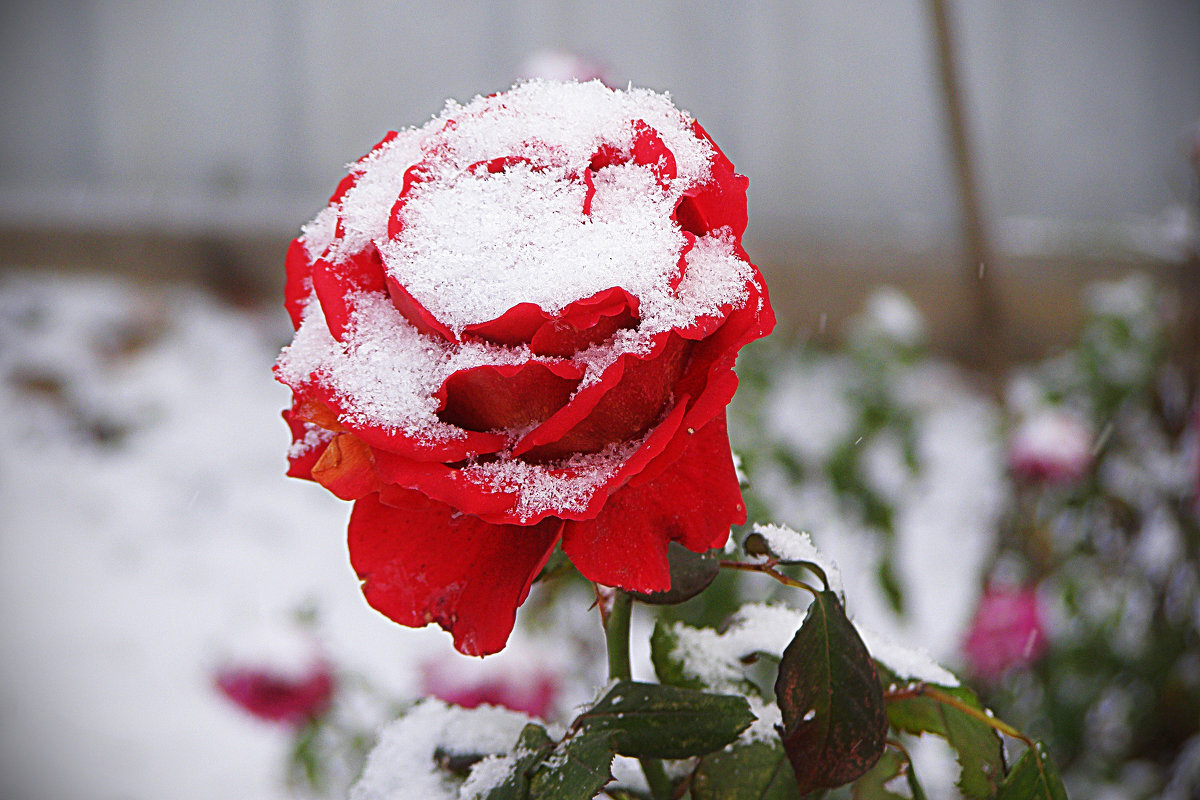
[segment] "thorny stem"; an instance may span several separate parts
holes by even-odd
[[[632,597],[624,591],[616,590],[604,624],[605,635],[608,657],[609,680],[630,680],[632,676],[629,644],[632,603]],[[642,758],[639,761],[654,800],[671,800],[673,784],[666,774],[662,762],[656,759]]]
[[[732,561],[720,561],[719,566],[723,568],[762,573],[788,586],[804,589],[816,597],[820,594],[815,588],[806,583],[790,577],[775,569],[775,566],[779,563],[777,559],[770,559],[761,563],[751,563]],[[828,588],[828,583],[823,574],[818,574]]]

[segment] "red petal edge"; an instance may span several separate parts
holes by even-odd
[[[637,592],[665,591],[671,587],[666,551],[670,541],[677,541],[696,553],[724,545],[731,525],[745,522],[745,508],[733,464],[724,415],[690,435],[683,431],[689,442],[678,460],[652,481],[639,485],[627,485],[612,495],[594,520],[566,522],[563,532],[563,550],[586,579]]]
[[[349,525],[350,562],[363,583],[363,594],[370,605],[392,620],[411,627],[422,627],[434,621],[453,635],[455,648],[464,654],[482,656],[502,650],[514,625],[516,609],[525,600],[532,582],[548,558],[560,536],[563,522],[550,518],[534,526],[493,525],[412,492],[391,495],[403,507],[384,505],[375,494],[356,501]]]

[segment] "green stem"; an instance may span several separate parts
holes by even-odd
[[[632,680],[629,639],[632,605],[632,597],[624,591],[616,590],[611,608],[604,625],[608,659],[609,680]],[[641,758],[639,761],[652,795],[657,800],[671,800],[674,788],[659,759]]]
[[[605,624],[605,633],[608,658],[609,680],[631,680],[631,667],[629,643],[632,599],[629,594],[620,590],[616,590]]]

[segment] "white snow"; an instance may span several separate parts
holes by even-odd
[[[450,101],[443,113],[419,129],[408,129],[352,167],[359,179],[340,204],[346,235],[331,255],[335,263],[375,242],[388,270],[435,317],[457,333],[469,325],[495,319],[518,303],[532,302],[553,313],[600,291],[619,285],[650,306],[667,301],[669,275],[674,272],[685,238],[670,216],[683,192],[707,181],[713,152],[710,144],[691,133],[691,118],[673,106],[668,96],[641,89],[610,90],[598,81],[584,83],[532,80],[497,96],[478,97],[466,106]],[[662,183],[649,165],[630,163],[601,167],[594,174],[590,213],[585,214],[586,187],[583,177],[597,151],[605,145],[628,154],[634,142],[636,122],[651,127],[670,151],[678,174]],[[399,218],[402,228],[396,240],[387,237],[388,223],[408,169],[418,164],[423,179],[412,184]],[[320,216],[305,229],[307,251],[313,255],[328,244],[328,223]],[[501,158],[511,161],[495,173],[475,165]]]
[[[698,680],[715,691],[737,692],[741,683],[746,679],[746,667],[741,659],[759,652],[778,656],[782,654],[801,626],[805,612],[780,604],[751,603],[742,606],[730,619],[725,629],[720,632],[710,628],[697,628],[676,622],[671,628],[678,641],[673,655],[680,663],[685,674]]]
[[[0,796],[41,800],[110,798],[200,800],[216,797],[290,798],[281,778],[291,741],[288,729],[255,720],[218,694],[212,682],[218,668],[246,661],[295,675],[315,650],[332,665],[348,715],[368,726],[388,714],[388,702],[415,698],[421,691],[421,665],[434,661],[450,671],[471,666],[437,627],[415,630],[393,624],[365,604],[347,559],[345,533],[348,506],[317,485],[284,477],[289,434],[278,413],[288,405],[288,390],[270,378],[271,359],[291,330],[281,308],[267,314],[233,311],[194,290],[140,288],[111,281],[11,272],[0,278],[0,405],[10,431],[0,458],[0,636],[6,651],[0,691]],[[486,660],[486,668],[502,670],[509,660],[573,666],[555,707],[569,709],[587,695],[602,671],[601,634],[587,597],[552,606],[542,617],[554,635],[547,641],[518,628],[507,650]]]
[[[532,720],[526,715],[493,706],[481,706],[469,710],[449,705],[428,697],[418,702],[402,717],[384,727],[359,779],[350,791],[349,800],[457,800],[461,788],[465,799],[485,790],[489,782],[499,783],[500,764],[495,761],[484,763],[482,772],[469,789],[437,767],[434,756],[440,750],[448,754],[487,755],[505,753],[514,748],[524,726]]]
[[[801,561],[810,563],[820,568],[829,584],[827,589],[844,598],[841,574],[836,563],[822,555],[814,545],[808,532],[797,532],[786,526],[771,524],[754,523],[752,531],[763,536],[770,552],[783,561]]]
[[[923,682],[940,686],[953,688],[960,684],[955,675],[935,661],[924,648],[901,645],[872,631],[868,628],[855,622],[855,627],[872,657],[889,669],[900,679]]]

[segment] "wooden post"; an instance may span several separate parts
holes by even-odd
[[[954,40],[949,21],[946,0],[929,0],[929,9],[933,24],[941,89],[954,164],[954,170],[961,209],[964,252],[964,277],[968,282],[975,312],[972,337],[967,350],[979,359],[979,365],[989,369],[1001,369],[1006,361],[1000,304],[996,293],[994,273],[996,265],[989,244],[970,146],[957,69]]]

